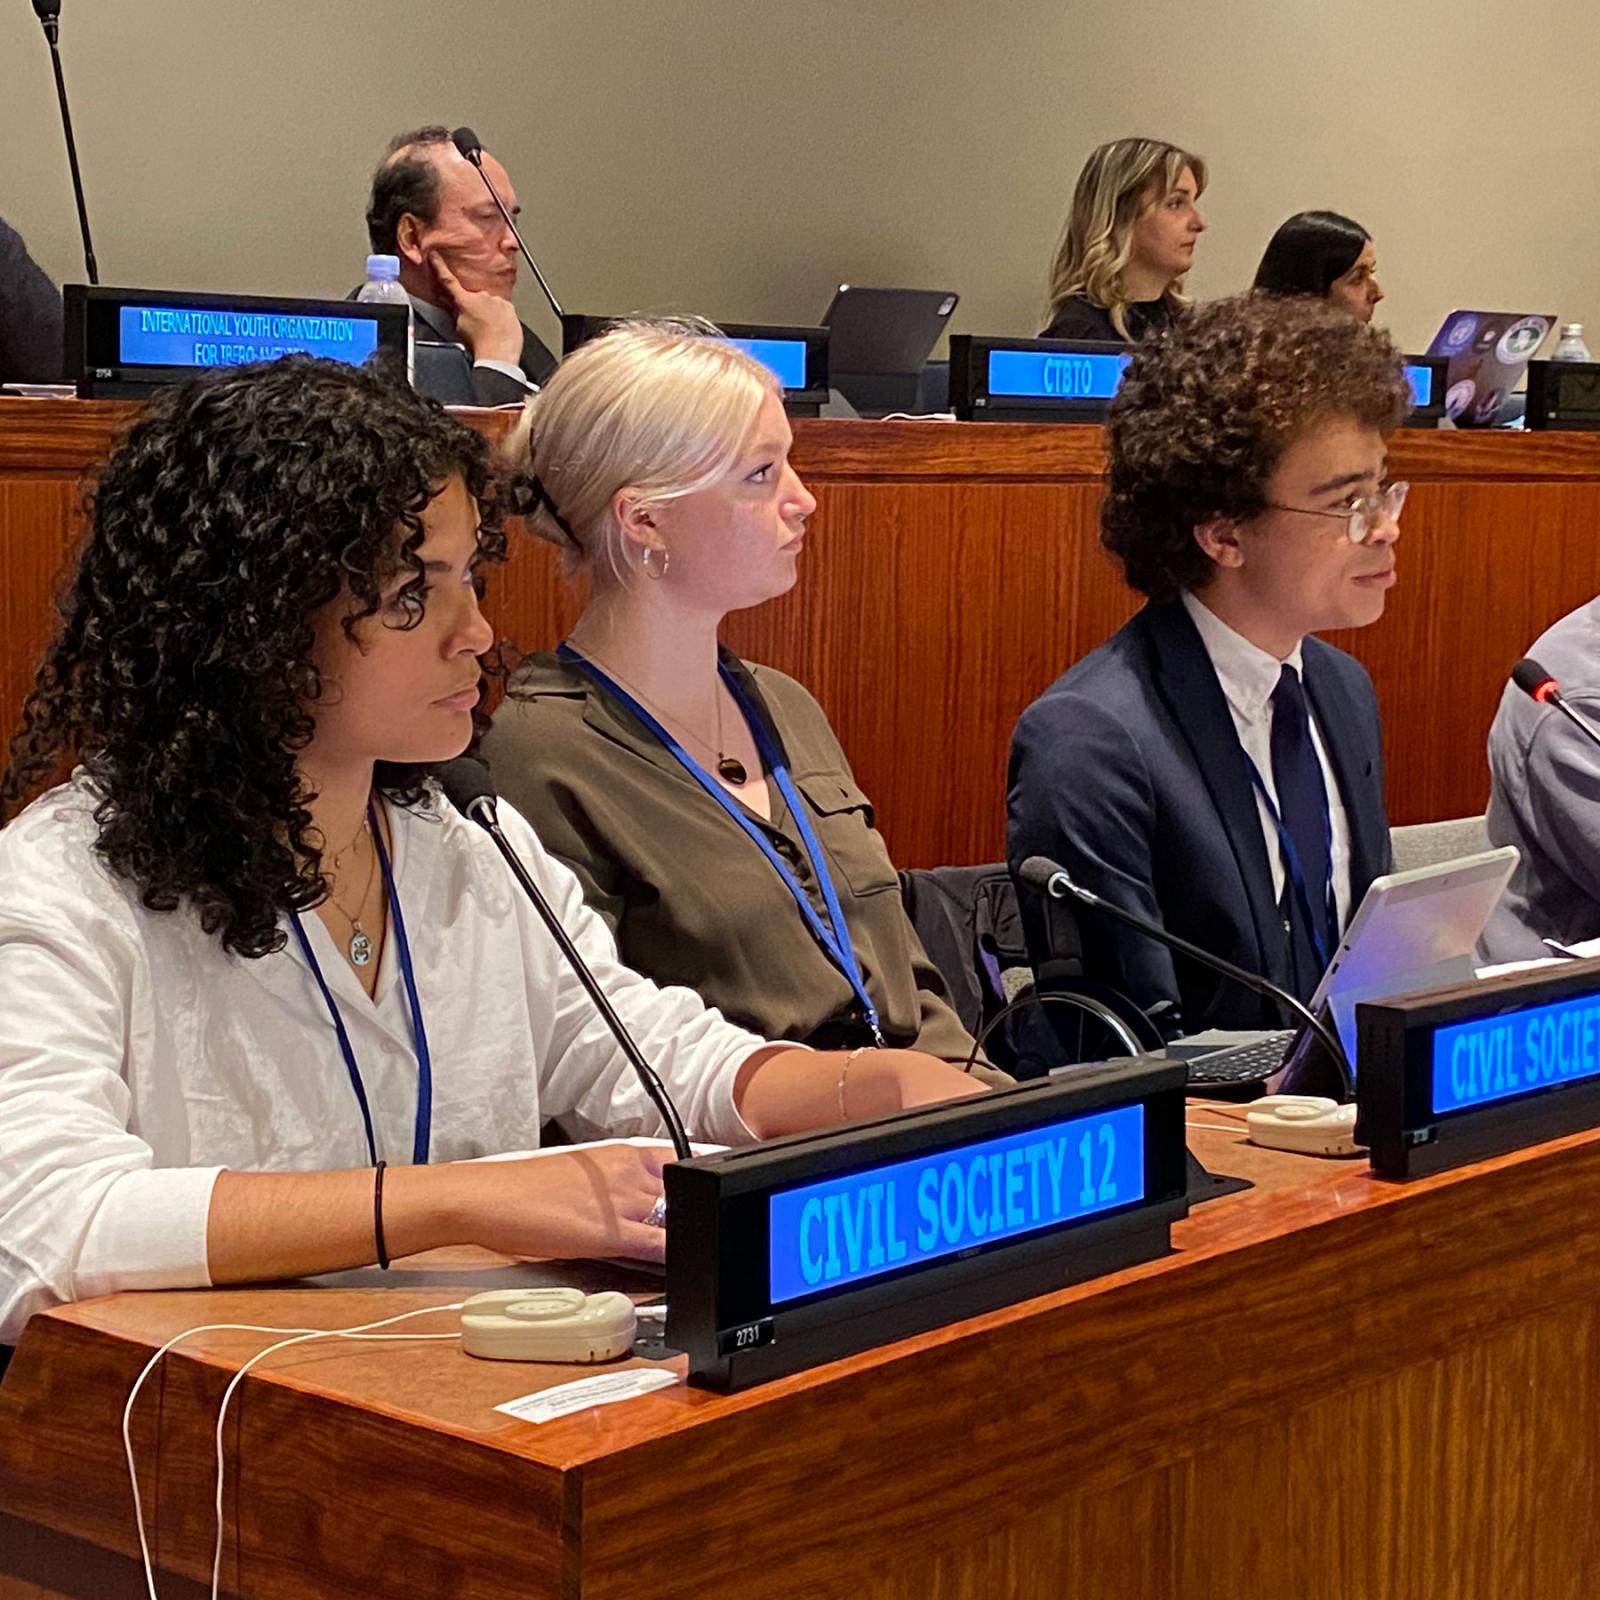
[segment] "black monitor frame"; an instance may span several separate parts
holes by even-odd
[[[377,323],[377,355],[393,354],[403,370],[407,352],[408,315],[405,307],[340,299],[330,300],[67,284],[64,289],[66,371],[81,398],[146,398],[157,388],[193,379],[198,373],[219,368],[124,363],[120,357],[119,311],[127,305],[165,306],[189,309],[336,317]]]
[[[784,409],[790,416],[815,417],[829,397],[828,329],[824,327],[722,323],[714,324],[720,333],[731,339],[762,339],[804,342],[806,349],[806,377],[803,389],[784,389]],[[564,356],[620,323],[635,319],[568,312],[561,317]]]
[[[1082,399],[1070,397],[992,396],[988,387],[989,356],[996,351],[1017,351],[1069,355],[1126,355],[1131,347],[1124,343],[1071,340],[950,335],[950,405],[956,417],[961,421],[1103,423],[1110,404],[1109,398]]]

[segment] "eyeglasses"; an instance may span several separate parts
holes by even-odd
[[[1346,526],[1346,535],[1351,543],[1359,545],[1368,541],[1382,522],[1399,522],[1409,489],[1409,482],[1395,482],[1372,494],[1352,499],[1345,508],[1335,511],[1324,511],[1268,503],[1267,508],[1300,514],[1342,520]]]

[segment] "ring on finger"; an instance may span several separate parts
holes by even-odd
[[[653,1227],[664,1228],[666,1224],[667,1210],[667,1204],[664,1195],[657,1197],[651,1207],[642,1220],[645,1225]]]

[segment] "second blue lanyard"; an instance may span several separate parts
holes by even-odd
[[[414,1129],[413,1164],[427,1164],[431,1142],[431,1056],[420,1004],[410,947],[392,869],[374,810],[369,801],[368,820],[386,890],[399,959],[410,1011],[418,1070],[418,1098]],[[370,1161],[377,1163],[375,1131],[368,1098],[348,1032],[298,913],[290,914],[304,954],[330,1014],[339,1045],[362,1116]]]
[[[757,846],[781,878],[817,940],[852,987],[877,1046],[884,1044],[877,1010],[868,994],[847,924],[823,852],[779,750],[761,718],[746,701],[732,672],[719,663],[719,672],[751,732],[762,759],[795,822],[828,913],[827,923],[818,915],[806,891],[760,827],[717,779],[694,760],[661,722],[605,672],[565,642],[558,649],[559,656],[582,671],[625,706]]]

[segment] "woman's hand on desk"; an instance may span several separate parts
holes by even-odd
[[[385,1238],[390,1259],[451,1245],[478,1245],[508,1254],[557,1258],[626,1257],[657,1261],[664,1257],[665,1230],[642,1221],[662,1195],[665,1148],[607,1145],[509,1161],[467,1162],[386,1168],[382,1200]],[[375,1260],[375,1173],[370,1168],[336,1172],[275,1174],[222,1172],[213,1188],[207,1234],[207,1264],[212,1283],[262,1281],[312,1275],[368,1265]]]
[[[460,1163],[444,1168],[390,1168],[386,1176],[385,1219],[392,1255],[397,1221],[403,1238],[414,1207],[422,1210],[421,1227],[438,1227],[440,1208],[451,1218],[445,1229],[464,1241],[508,1254],[569,1259],[622,1257],[658,1261],[664,1258],[665,1229],[643,1221],[663,1195],[663,1164],[672,1157],[669,1149],[618,1144],[575,1149],[524,1160]]]

